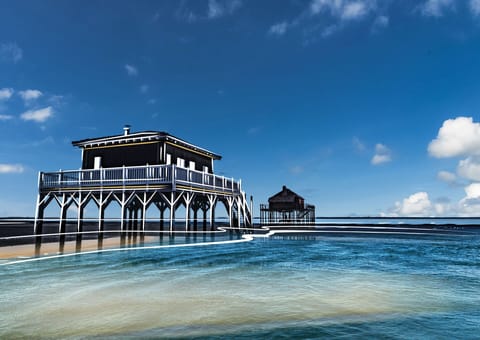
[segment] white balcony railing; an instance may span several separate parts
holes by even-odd
[[[147,165],[145,166],[124,167],[80,170],[73,170],[53,172],[41,172],[39,176],[39,189],[43,191],[55,189],[58,190],[66,190],[87,187],[92,188],[115,187],[119,189],[129,186],[146,186],[153,185],[170,184],[174,191],[177,185],[188,186],[194,189],[200,189],[215,190],[224,192],[237,193],[241,193],[241,182],[234,179],[180,167],[173,165]]]

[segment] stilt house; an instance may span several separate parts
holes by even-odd
[[[251,215],[249,206],[239,181],[214,174],[214,160],[220,160],[221,156],[165,132],[149,131],[130,133],[130,126],[125,126],[123,134],[104,137],[86,139],[72,142],[73,145],[80,148],[82,152],[82,166],[80,170],[39,173],[39,191],[36,209],[35,232],[41,234],[44,210],[52,201],[57,202],[60,208],[60,219],[59,232],[65,231],[67,209],[73,205],[77,208],[77,229],[82,232],[83,212],[84,208],[92,199],[98,207],[98,230],[103,231],[105,208],[113,202],[118,202],[121,212],[118,218],[122,230],[126,229],[126,222],[135,219],[135,226],[139,221],[144,231],[146,220],[146,209],[153,204],[160,210],[159,227],[163,228],[164,220],[168,221],[170,230],[174,230],[175,213],[179,206],[185,207],[185,230],[190,230],[192,221],[196,230],[199,210],[203,212],[203,225],[206,230],[208,211],[210,228],[214,228],[214,206],[219,202],[224,204],[228,213],[230,227],[238,227],[251,225]],[[168,208],[169,216],[163,216]]]
[[[283,186],[282,190],[268,199],[268,205],[263,204],[260,206],[261,220],[261,224],[265,225],[270,224],[304,224],[315,223],[315,209],[314,205],[306,204],[304,198],[289,189],[285,186]]]

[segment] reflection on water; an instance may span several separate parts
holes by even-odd
[[[0,265],[13,262],[17,259],[47,257],[62,255],[62,254],[69,255],[73,253],[80,254],[88,252],[117,249],[120,248],[140,248],[145,246],[160,245],[188,244],[202,242],[213,242],[217,239],[227,239],[232,240],[241,238],[241,234],[234,230],[219,230],[212,232],[185,232],[181,231],[169,232],[148,231],[142,232],[126,232],[116,231],[72,233],[53,233],[34,236],[6,237],[0,238]],[[1,241],[19,241],[23,242],[19,245],[2,245]]]
[[[55,338],[99,335],[114,338],[120,335],[131,335],[143,337],[175,336],[302,337],[358,335],[368,337],[448,337],[473,338],[479,334],[480,244],[479,238],[459,239],[365,239],[345,237],[311,240],[266,239],[234,244],[221,244],[199,247],[163,248],[89,254],[0,267],[2,312],[0,316],[0,337],[36,337]],[[145,246],[152,244],[146,235],[143,241]]]

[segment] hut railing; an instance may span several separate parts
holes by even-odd
[[[70,189],[86,187],[90,188],[95,187],[101,188],[105,187],[122,189],[122,187],[136,185],[141,186],[171,184],[173,188],[178,185],[186,186],[193,189],[218,190],[224,192],[241,193],[241,182],[234,179],[203,172],[186,168],[177,167],[176,165],[147,165],[141,166],[109,168],[59,171],[57,172],[40,172],[39,185],[39,190],[60,189]]]

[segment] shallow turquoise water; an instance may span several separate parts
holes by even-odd
[[[86,338],[98,336],[102,338],[159,337],[249,338],[351,338],[460,338],[480,338],[480,238],[476,235],[465,237],[420,238],[370,237],[308,238],[294,239],[288,238],[258,239],[248,242],[176,248],[140,249],[117,252],[106,252],[51,259],[0,267],[0,338]]]

